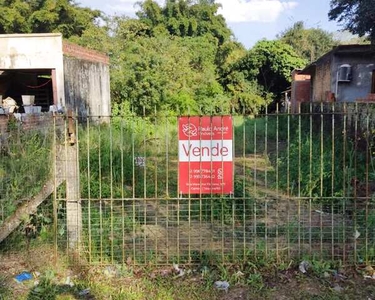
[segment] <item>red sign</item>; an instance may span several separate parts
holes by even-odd
[[[181,194],[233,194],[233,143],[232,116],[215,116],[213,117],[179,117],[179,190]]]

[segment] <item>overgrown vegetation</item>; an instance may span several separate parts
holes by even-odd
[[[24,131],[17,127],[17,123],[12,121],[10,126],[14,125],[7,134],[6,136],[1,136],[0,147],[0,189],[1,223],[7,217],[11,215],[19,204],[37,194],[46,181],[52,175],[53,165],[53,159],[51,150],[53,138],[52,130],[43,132],[37,131]]]
[[[216,237],[225,251],[219,254],[220,260],[231,261],[250,256],[270,255],[269,245],[283,237],[293,245],[310,240],[319,244],[329,246],[334,235],[344,244],[346,236],[351,236],[352,221],[361,234],[365,235],[374,218],[371,212],[371,201],[364,205],[356,201],[354,195],[361,197],[366,196],[359,193],[368,180],[370,186],[374,178],[372,147],[372,137],[359,132],[354,133],[351,123],[346,124],[348,132],[343,133],[340,118],[335,116],[333,128],[333,115],[286,115],[279,113],[256,117],[234,116],[235,164],[235,188],[233,197],[204,195],[200,197],[192,196],[190,201],[178,201],[177,180],[177,125],[175,116],[162,115],[146,118],[131,115],[113,118],[111,125],[91,123],[80,126],[79,134],[80,182],[83,211],[84,241],[92,261],[113,262],[125,261],[128,255],[138,262],[191,260],[201,261],[204,255],[199,247],[189,250],[184,246],[169,253],[153,251],[155,246],[147,226],[155,226],[152,230],[163,230],[178,221],[181,228],[195,222],[204,228],[205,224],[217,224]],[[50,156],[51,139],[48,133],[22,133],[16,130],[10,136],[3,148],[3,155],[10,158],[1,161],[3,169],[13,170],[2,177],[5,195],[10,195],[3,202],[3,211],[9,215],[18,204],[17,200],[35,195],[50,175],[48,165],[39,161]],[[58,196],[57,213],[59,221],[55,232],[52,228],[52,202],[42,206],[37,214],[25,219],[21,236],[12,235],[11,239],[25,246],[29,241],[24,235],[26,226],[33,225],[41,240],[52,240],[52,235],[57,234],[59,242],[66,243],[66,232],[64,198],[64,186]],[[309,211],[319,211],[331,218],[330,225],[335,230],[325,231],[319,226],[312,228],[318,219],[307,222]],[[372,237],[366,234],[366,238],[357,242],[358,259],[373,259]],[[278,198],[287,196],[307,199],[299,202],[301,213],[295,205],[287,209],[294,214],[287,218],[284,206],[287,202]],[[33,176],[39,181],[28,184],[18,185],[21,176]],[[255,240],[244,254],[243,245],[244,235],[247,242]],[[162,236],[176,233],[159,231],[160,243],[167,243]],[[210,234],[208,229],[200,233],[203,240]],[[226,236],[228,230],[233,230],[234,236]],[[22,151],[17,152],[22,142],[25,146]],[[327,249],[319,253],[325,258]],[[32,161],[25,153],[30,150]],[[353,179],[357,180],[357,187],[353,183]],[[287,255],[284,251],[277,255]]]
[[[102,12],[81,7],[73,1],[62,0],[54,1],[26,1],[13,0],[0,2],[0,6],[5,13],[5,17],[0,21],[0,33],[57,32],[62,32],[65,38],[81,45],[107,53],[111,61],[111,90],[114,109],[113,113],[127,113],[131,105],[137,115],[148,115],[156,109],[176,113],[191,114],[208,113],[218,111],[231,111],[257,113],[263,106],[281,98],[281,94],[290,84],[290,73],[293,69],[303,67],[306,62],[293,49],[282,41],[261,41],[254,48],[247,51],[241,44],[236,41],[223,16],[218,14],[219,4],[214,1],[166,1],[164,5],[159,5],[157,1],[149,0],[138,3],[137,19],[123,16],[105,16]]]
[[[274,110],[282,92],[290,86],[290,72],[316,59],[337,44],[331,34],[322,30],[305,28],[303,22],[298,22],[284,31],[273,41],[261,40],[248,50],[235,40],[223,17],[218,14],[219,5],[213,1],[166,1],[164,5],[148,0],[139,3],[137,17],[105,16],[99,11],[79,7],[74,1],[13,1],[0,1],[4,16],[0,21],[0,33],[43,32],[61,32],[65,38],[84,46],[106,52],[111,58],[111,88],[114,117],[111,124],[81,124],[79,134],[80,189],[83,200],[83,241],[88,261],[93,262],[124,264],[129,257],[136,263],[149,263],[185,261],[200,263],[214,262],[258,260],[268,257],[267,265],[291,254],[301,255],[302,247],[310,247],[309,252],[318,251],[321,258],[333,254],[334,242],[356,244],[355,260],[363,262],[375,259],[374,239],[369,233],[375,222],[370,200],[360,204],[355,198],[366,196],[358,189],[375,181],[373,165],[373,137],[353,132],[353,127],[344,133],[338,117],[333,128],[333,115],[309,115],[259,114]],[[232,196],[190,196],[180,201],[177,187],[178,169],[177,161],[178,149],[176,116],[183,115],[233,114],[235,126],[235,190]],[[0,184],[1,221],[11,214],[22,201],[35,195],[51,175],[51,133],[21,132],[12,120],[7,135],[1,137]],[[64,186],[59,191],[61,198],[57,203],[58,227],[52,227],[53,214],[51,201],[40,208],[37,214],[25,218],[19,236],[16,232],[10,238],[11,244],[28,247],[31,239],[37,234],[42,241],[52,240],[54,234],[66,245],[67,237],[64,206]],[[262,275],[251,265],[245,281],[222,269],[221,278],[262,290],[265,285]],[[30,295],[30,300],[42,293],[50,293],[51,298],[65,290],[55,285],[47,274]],[[181,238],[180,227],[190,233],[193,222],[198,225],[200,240],[194,240],[199,246],[192,250],[186,241],[190,236]],[[355,8],[344,9],[338,1],[332,1],[331,18],[342,20]],[[354,32],[373,35],[373,29],[353,18],[346,26]],[[173,249],[162,237],[170,235],[165,228],[186,243],[176,241],[177,249]],[[210,239],[219,250],[214,253],[202,248],[203,240]],[[175,296],[167,282],[160,297],[166,298]],[[157,250],[158,237],[170,253]],[[355,6],[362,15],[368,6],[365,2]],[[280,242],[281,250],[275,254],[269,246]],[[91,287],[99,293],[107,288],[99,284]],[[29,225],[34,229],[33,236],[24,237]],[[323,221],[329,222],[331,230],[323,231]],[[111,286],[106,292],[115,295],[118,291]],[[353,241],[353,234],[361,234],[361,239]],[[7,291],[2,289],[0,278],[0,293],[6,295]],[[289,244],[298,245],[298,249],[292,249]],[[323,264],[315,268],[329,269]],[[128,297],[127,290],[119,296]],[[296,216],[288,215],[294,209]],[[311,247],[314,241],[319,249]],[[206,280],[212,285],[213,277]],[[74,294],[78,290],[66,289]]]

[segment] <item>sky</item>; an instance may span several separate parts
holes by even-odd
[[[250,48],[258,41],[262,39],[273,39],[284,30],[291,26],[298,21],[304,21],[306,27],[318,27],[325,30],[333,32],[342,29],[336,22],[328,20],[329,0],[215,0],[223,6],[219,11],[225,18],[229,27],[231,28],[237,40],[246,46],[246,48]],[[79,5],[95,9],[99,9],[110,15],[126,15],[134,18],[137,7],[135,3],[139,0],[78,0]],[[159,4],[163,4],[165,0],[156,0]]]

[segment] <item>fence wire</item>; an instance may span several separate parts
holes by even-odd
[[[345,263],[375,262],[375,206],[374,123],[375,106],[368,104],[311,104],[297,108],[297,112],[265,112],[257,116],[233,115],[233,158],[234,194],[179,194],[178,117],[157,112],[150,116],[127,115],[122,117],[90,116],[83,120],[74,120],[74,130],[69,133],[73,118],[66,118],[65,134],[55,134],[55,145],[64,149],[63,160],[56,155],[55,170],[59,169],[59,161],[64,161],[65,166],[59,176],[66,176],[67,183],[57,187],[54,200],[56,245],[61,248],[77,252],[91,264],[184,264],[205,262],[232,263],[259,260],[281,261],[294,258],[313,257],[319,259],[339,260]],[[70,156],[68,147],[76,147],[75,158]],[[76,198],[67,196],[75,188]],[[79,244],[71,243],[78,238]]]

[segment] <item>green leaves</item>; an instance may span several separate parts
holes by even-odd
[[[156,37],[159,32],[163,31],[167,31],[169,35],[183,37],[193,37],[209,35],[215,38],[221,44],[229,40],[232,35],[231,31],[227,26],[224,17],[217,14],[219,5],[211,1],[201,1],[195,2],[183,0],[167,0],[163,8],[155,1],[151,0],[147,0],[139,4],[140,9],[137,13],[139,20],[151,28],[150,35]],[[158,30],[154,30],[156,27]]]
[[[330,5],[330,10],[328,15],[330,20],[335,20],[339,22],[348,30],[352,33],[360,36],[364,36],[368,34],[370,39],[373,41],[375,40],[375,26],[374,19],[375,21],[374,0],[331,0]]]
[[[314,61],[329,51],[338,44],[333,38],[333,34],[318,28],[314,28],[306,29],[303,21],[297,22],[289,28],[282,32],[279,38],[282,42],[292,46],[295,52],[302,58],[309,62],[313,62]]]
[[[195,38],[178,38],[160,37],[156,38],[140,37],[122,45],[122,55],[112,72],[112,87],[117,90],[121,90],[121,93],[116,93],[113,98],[116,102],[129,101],[139,114],[143,114],[143,106],[149,112],[153,112],[155,108],[162,110],[186,111],[189,109],[198,111],[199,107],[206,98],[212,98],[224,92],[216,79],[214,60],[216,52],[216,46],[207,37]]]
[[[2,17],[0,20],[0,33],[36,33],[61,32],[66,39],[72,36],[81,36],[85,30],[95,26],[97,19],[101,17],[101,12],[97,10],[92,10],[88,8],[80,8],[74,1],[68,0],[32,0],[28,1],[14,0],[8,1],[0,1],[0,8],[2,12]]]
[[[245,79],[249,81],[256,81],[261,86],[262,86],[265,92],[277,95],[286,89],[290,85],[291,79],[291,73],[294,69],[302,67],[307,63],[297,55],[291,46],[277,40],[272,41],[262,40],[255,45],[243,58],[236,62],[234,69],[235,70],[244,74]]]

